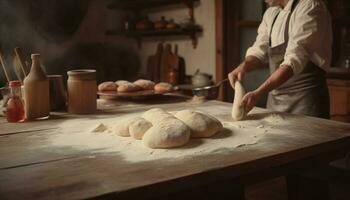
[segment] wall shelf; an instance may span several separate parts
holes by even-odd
[[[189,36],[192,41],[193,47],[196,48],[197,44],[197,34],[202,32],[203,31],[201,27],[197,26],[189,28],[168,29],[157,30],[137,31],[128,31],[108,30],[105,35],[118,35],[135,38],[137,41],[140,48],[141,45],[141,39],[145,37],[155,37],[176,36]]]
[[[141,47],[142,38],[147,37],[154,37],[177,36],[188,36],[192,41],[193,47],[196,48],[198,42],[197,39],[197,34],[203,32],[203,28],[195,23],[194,14],[194,4],[200,2],[200,0],[116,0],[107,6],[107,8],[117,10],[127,10],[134,11],[136,16],[139,16],[139,12],[145,9],[175,5],[183,5],[187,7],[189,11],[188,16],[189,14],[189,24],[184,26],[186,28],[168,29],[157,30],[137,31],[128,31],[108,30],[105,35],[117,35],[135,38],[138,42],[138,46]]]
[[[196,2],[199,2],[199,0],[118,0],[120,1],[115,1],[115,2],[107,6],[110,9],[121,9],[134,10],[138,10],[150,8],[166,6],[181,4],[183,4],[187,6],[194,6],[192,5]]]

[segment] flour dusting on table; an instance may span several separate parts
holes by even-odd
[[[136,140],[131,137],[121,137],[104,128],[114,126],[112,125],[123,118],[100,119],[96,120],[84,119],[71,120],[61,124],[58,134],[53,134],[49,139],[50,144],[59,148],[71,148],[78,151],[88,151],[92,153],[115,153],[123,157],[126,161],[134,162],[160,159],[165,158],[173,159],[178,158],[182,158],[190,156],[225,153],[228,149],[233,150],[239,147],[256,144],[265,134],[269,133],[271,127],[267,125],[261,125],[260,121],[255,120],[235,122],[221,119],[224,126],[224,130],[211,138],[199,139],[191,139],[189,143],[182,147],[170,149],[151,149],[143,145],[141,140]]]

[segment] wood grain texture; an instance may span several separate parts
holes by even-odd
[[[337,154],[330,153],[346,150],[350,143],[350,125],[343,123],[301,116],[284,115],[289,117],[294,123],[279,127],[281,134],[272,134],[268,135],[255,145],[245,146],[238,148],[226,149],[221,153],[207,153],[176,159],[160,159],[133,162],[125,160],[119,153],[96,153],[85,150],[77,150],[47,145],[47,138],[55,134],[61,134],[56,129],[40,131],[40,128],[54,128],[69,117],[37,124],[33,122],[26,125],[35,125],[35,130],[20,134],[0,136],[0,196],[4,199],[42,199],[111,198],[126,199],[137,198],[144,199],[157,197],[171,193],[205,185],[220,181],[235,180],[240,183],[259,178],[272,176],[267,171],[281,174],[286,173],[286,167],[302,166],[313,158],[318,157],[323,161],[335,158]],[[189,102],[162,104],[157,105],[121,106],[112,112],[104,112],[90,117],[103,118],[122,116],[126,113],[137,112],[142,112],[152,107],[159,107],[171,111],[189,108],[209,112],[221,120],[227,120],[230,116],[231,104],[214,101],[209,101],[201,104]],[[264,116],[268,111],[256,108],[252,117],[258,118]],[[8,130],[10,126],[14,131],[23,131],[24,126],[18,128],[7,123],[2,123],[1,126]],[[329,153],[330,157],[322,156]],[[0,135],[4,132],[0,129]]]

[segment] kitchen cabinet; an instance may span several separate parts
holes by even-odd
[[[334,68],[331,68],[327,75],[327,82],[329,90],[330,100],[330,115],[331,119],[339,121],[348,122],[350,122],[350,70],[339,68]]]

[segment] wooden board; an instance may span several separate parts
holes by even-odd
[[[278,127],[278,134],[272,134],[265,137],[257,144],[238,148],[226,149],[220,153],[199,154],[177,159],[158,159],[146,161],[130,162],[117,153],[96,153],[85,150],[77,150],[55,146],[50,146],[47,139],[53,135],[57,135],[61,133],[55,129],[48,131],[33,130],[28,132],[0,137],[0,193],[1,199],[76,199],[96,197],[126,199],[144,199],[156,197],[170,193],[231,179],[242,182],[247,181],[248,176],[260,177],[267,176],[266,171],[272,169],[282,174],[287,172],[281,166],[292,166],[296,163],[319,156],[326,162],[325,154],[340,151],[347,149],[350,144],[350,125],[342,123],[308,117],[287,115],[282,115],[290,118],[293,123]],[[195,109],[208,112],[222,120],[227,120],[230,116],[231,104],[214,101],[209,101],[204,103],[185,102],[179,103],[143,106],[127,108],[113,112],[100,113],[100,115],[93,115],[86,119],[97,118],[120,117],[126,114],[142,112],[152,107],[160,107],[172,111],[183,109]],[[58,119],[46,124],[54,128],[67,119]],[[269,111],[255,108],[253,116],[258,117]],[[15,132],[17,127],[2,122],[1,127],[8,130],[10,125]],[[44,123],[40,123],[41,127],[48,128]],[[35,121],[26,125],[36,125]],[[36,128],[40,128],[39,124]]]
[[[160,68],[160,80],[164,82],[170,82],[169,78],[168,74],[169,75],[170,70],[175,69],[175,71],[178,71],[179,61],[179,57],[175,54],[172,51],[172,47],[170,44],[166,44],[166,45],[161,57]]]
[[[153,55],[149,56],[148,60],[147,61],[147,75],[149,79],[154,81],[155,82],[159,82],[160,80],[160,66],[161,56],[163,52],[163,44],[161,43],[159,43],[157,47],[156,53]]]

